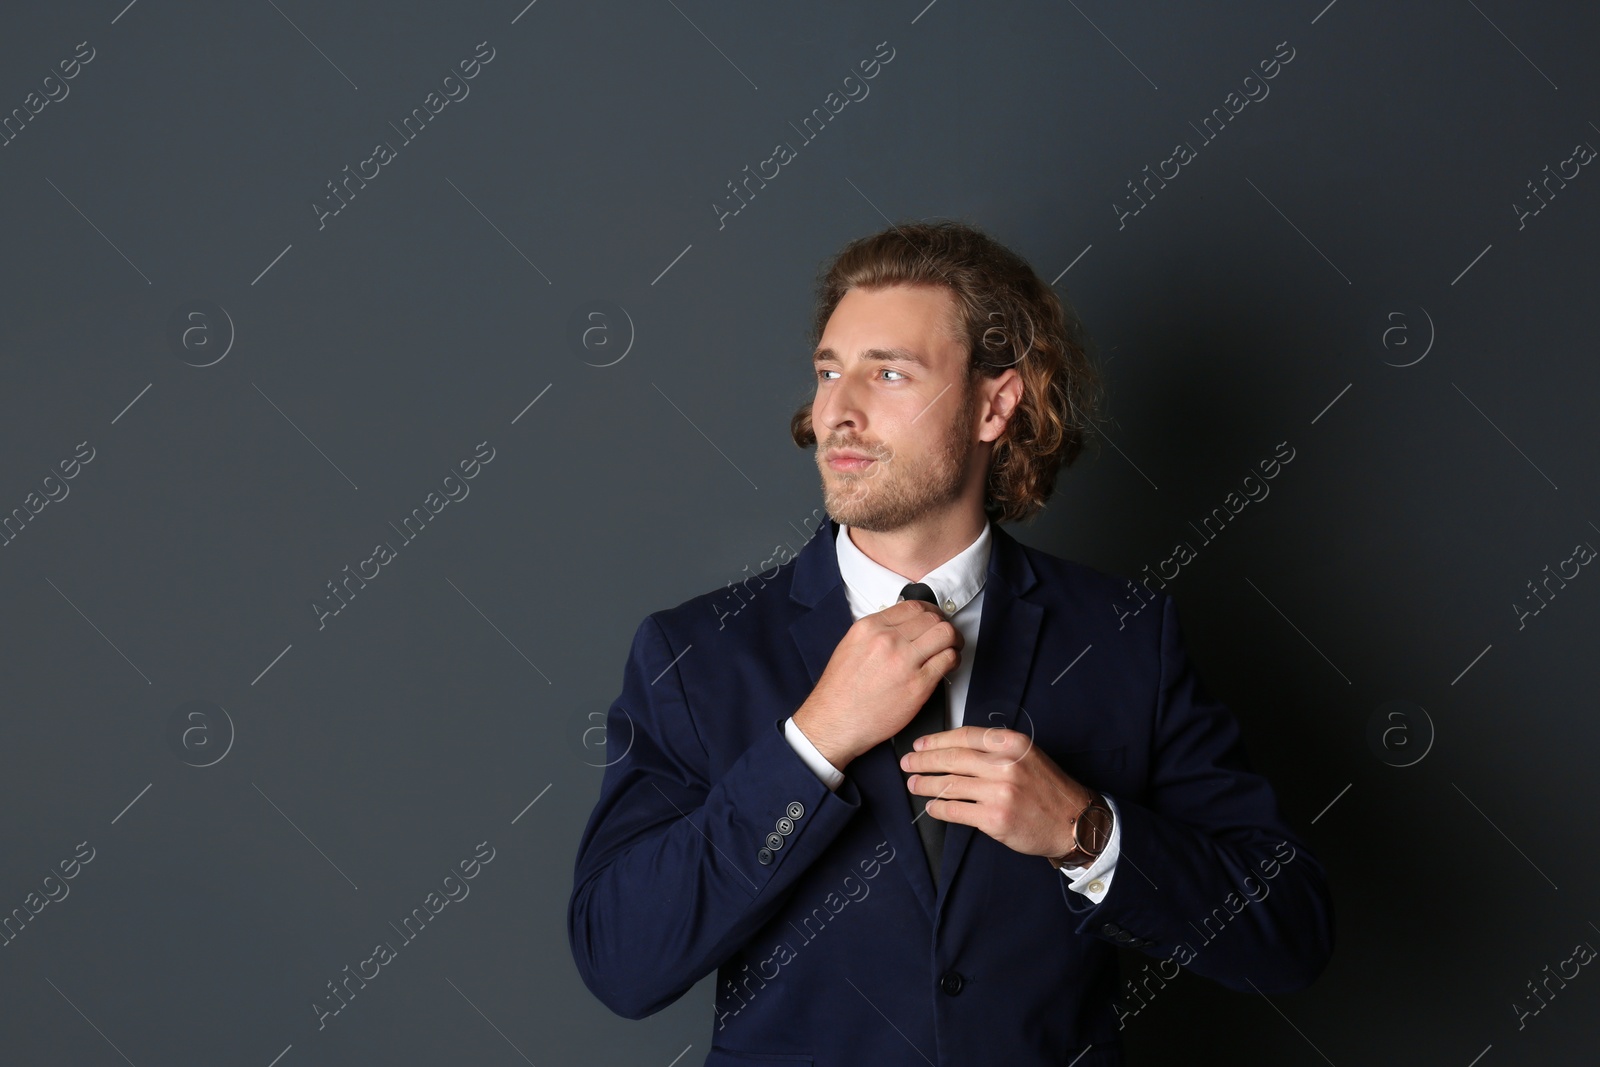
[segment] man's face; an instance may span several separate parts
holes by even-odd
[[[816,390],[811,413],[826,511],[838,522],[877,533],[902,528],[936,509],[953,505],[972,482],[974,391],[969,385],[967,344],[956,336],[957,308],[954,295],[944,288],[900,285],[877,290],[852,289],[842,298],[827,323],[815,357]],[[843,453],[855,453],[866,458],[853,460]]]

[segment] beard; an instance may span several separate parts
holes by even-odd
[[[816,455],[821,474],[824,508],[833,520],[843,525],[877,533],[900,529],[959,498],[974,444],[970,436],[977,389],[967,386],[957,414],[933,449],[921,456],[902,457],[886,445],[869,447],[845,438],[832,438],[819,446]],[[855,449],[875,459],[863,472],[839,471],[827,466],[824,456],[833,448]]]

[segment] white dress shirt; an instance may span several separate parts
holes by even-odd
[[[958,666],[945,677],[952,728],[962,725],[965,704],[978,643],[984,590],[991,548],[991,527],[987,522],[976,541],[919,580],[932,589],[946,618],[956,626],[964,641]],[[886,609],[897,601],[909,580],[869,558],[850,539],[848,527],[841,523],[836,541],[838,565],[854,619]],[[1098,903],[1109,890],[1120,847],[1120,820],[1114,799],[1104,796],[1114,816],[1109,842],[1100,857],[1088,868],[1064,866],[1060,868],[1070,887]],[[785,724],[785,735],[792,748],[829,789],[836,791],[844,780],[845,775],[826,760],[790,717]]]

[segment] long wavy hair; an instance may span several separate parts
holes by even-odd
[[[951,220],[900,223],[847,244],[820,273],[811,342],[814,351],[839,300],[852,288],[875,290],[898,284],[941,287],[953,293],[969,351],[968,391],[980,373],[993,380],[1014,365],[1022,378],[1023,394],[1001,437],[993,443],[984,502],[985,513],[995,522],[1028,521],[1042,509],[1053,491],[1059,469],[1070,465],[1096,436],[1095,425],[1103,399],[1103,378],[1088,354],[1088,338],[1076,313],[1021,257],[969,223]],[[791,436],[799,448],[816,445],[809,399],[791,417]]]

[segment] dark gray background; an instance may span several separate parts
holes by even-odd
[[[1593,300],[1600,178],[1584,169],[1520,230],[1514,205],[1580,142],[1599,144],[1592,6],[1493,2],[1168,4],[744,4],[706,3],[208,4],[10,4],[0,18],[0,112],[11,113],[82,40],[97,55],[1,152],[0,512],[10,514],[85,440],[96,457],[0,551],[6,686],[0,910],[9,914],[84,840],[96,855],[0,954],[3,1063],[689,1064],[704,1058],[712,1024],[709,983],[642,1023],[615,1019],[578,982],[563,927],[575,848],[601,774],[585,733],[618,692],[630,634],[644,615],[742,577],[800,534],[820,502],[814,461],[788,441],[787,418],[810,387],[806,331],[816,270],[844,241],[905,218],[964,217],[1018,250],[1081,312],[1110,378],[1109,447],[1066,473],[1047,513],[1014,533],[1036,547],[1128,576],[1158,562],[1282,440],[1296,458],[1171,584],[1202,676],[1242,719],[1251,754],[1331,872],[1339,925],[1335,960],[1312,990],[1267,1001],[1184,975],[1128,1024],[1133,1064],[1557,1064],[1591,1057],[1600,978],[1585,971],[1519,1030],[1514,1005],[1530,980],[1600,937],[1594,808],[1596,586],[1588,567],[1521,629],[1512,605],[1580,542],[1598,543]],[[319,1032],[311,1004],[483,840],[496,850],[470,889]],[[309,205],[484,40],[495,59],[323,230]],[[486,439],[495,459],[323,630],[310,605]],[[712,204],[886,40],[894,60],[722,230]],[[214,366],[168,343],[168,322],[200,299],[220,304],[236,336]],[[1210,145],[1191,129],[1285,40],[1295,57]],[[599,300],[626,309],[634,343],[616,364],[574,343],[570,324]],[[1199,156],[1119,230],[1114,203],[1183,139]],[[1425,708],[1397,734],[1370,746],[1368,724],[1390,699]],[[190,700],[213,707],[186,749],[168,731]]]

